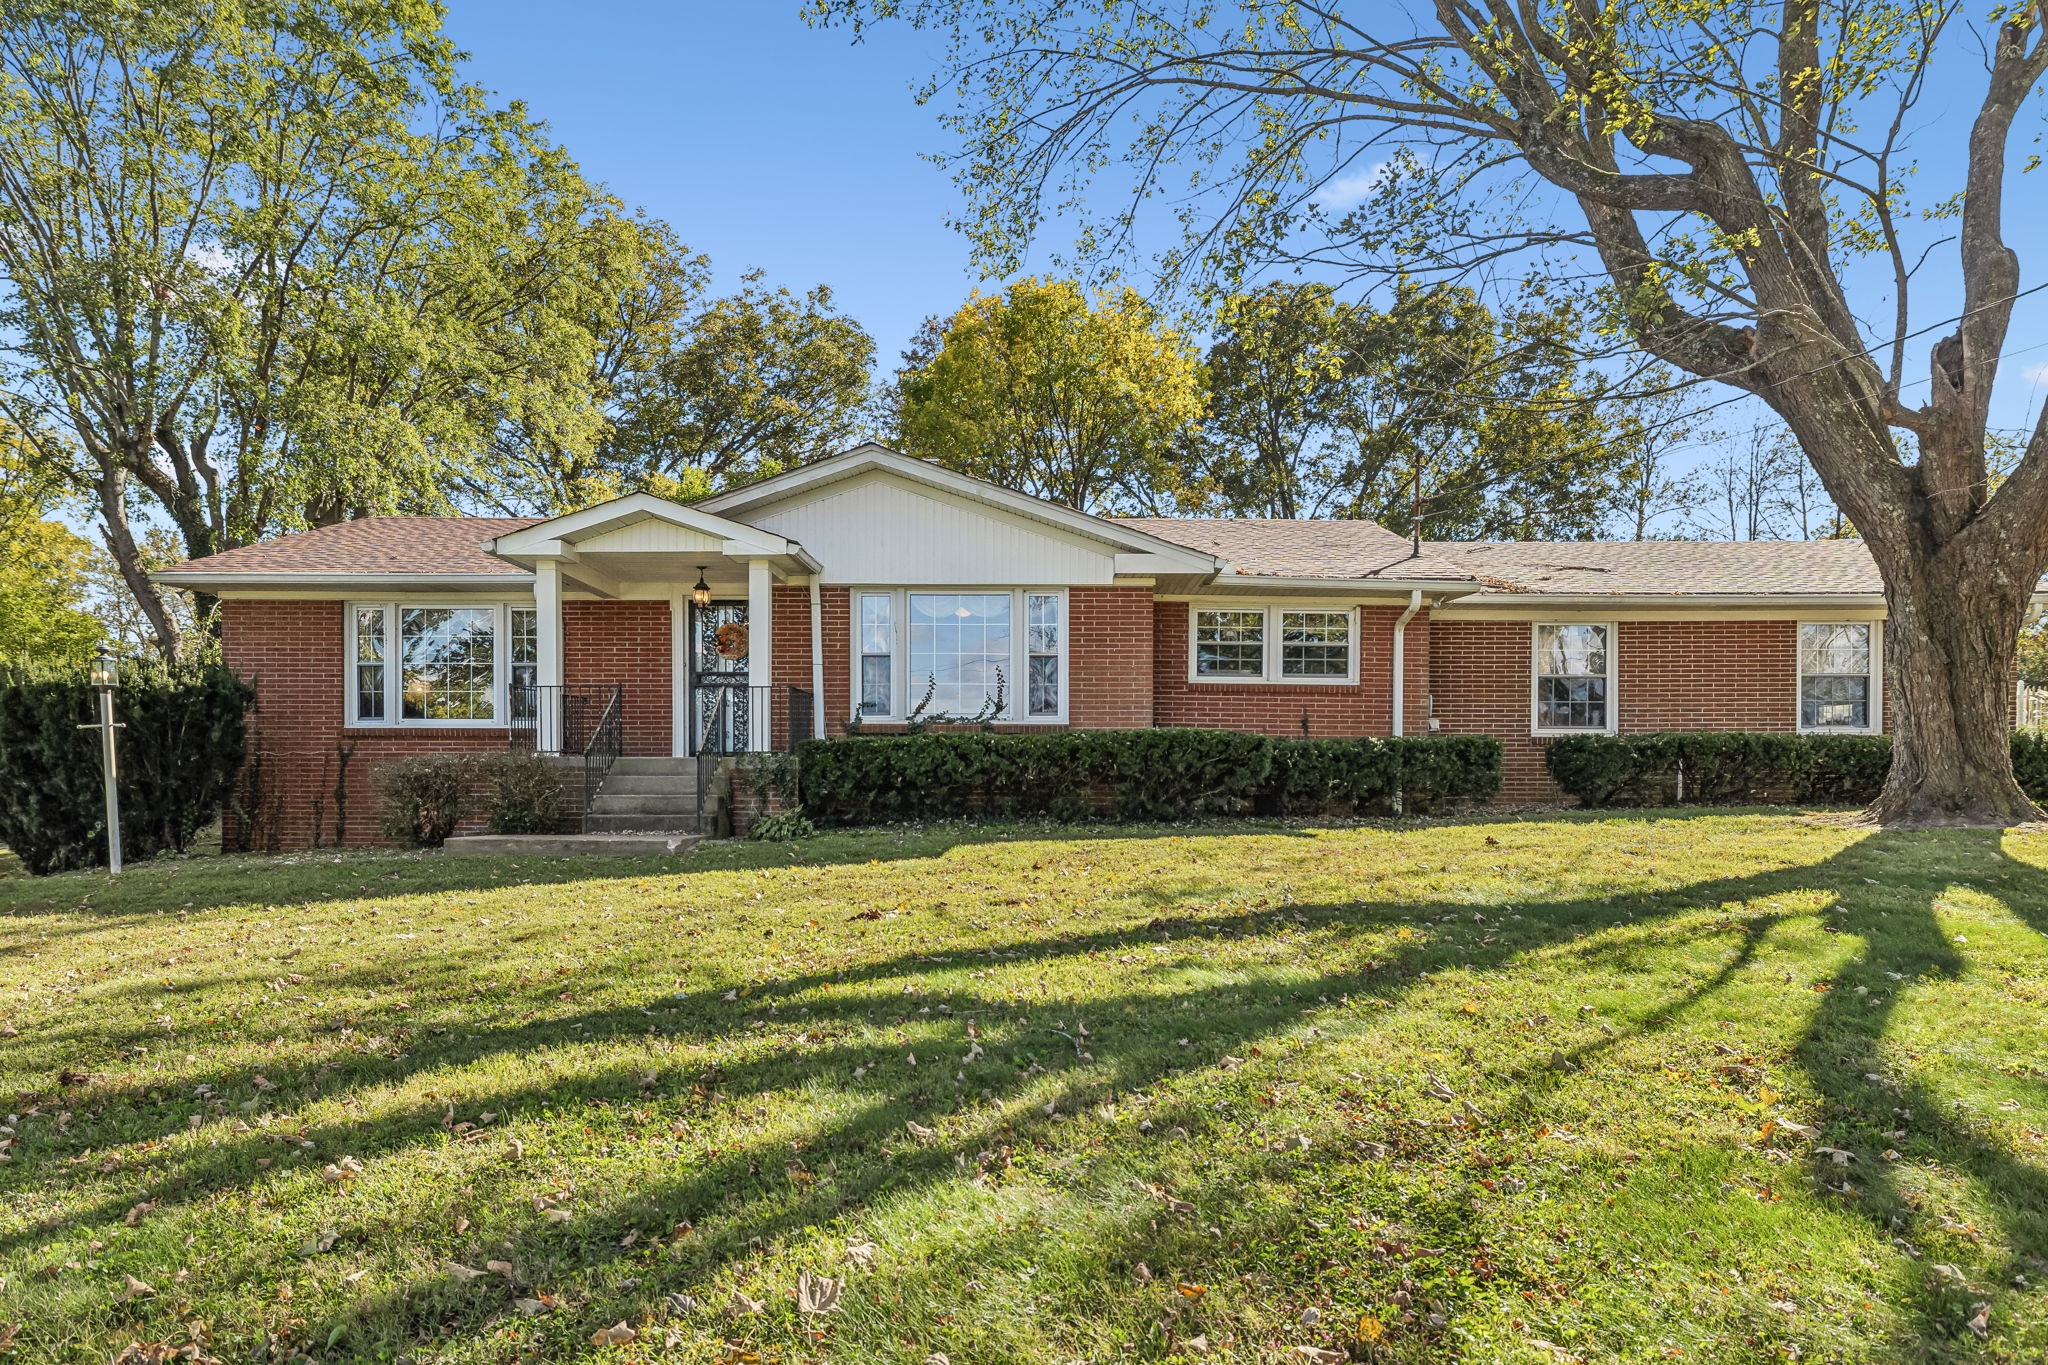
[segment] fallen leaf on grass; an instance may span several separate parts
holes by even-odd
[[[1973,1305],[1973,1315],[1966,1323],[1967,1328],[1980,1340],[1989,1339],[1988,1315],[1990,1304],[1981,1302]]]
[[[609,1327],[600,1329],[589,1338],[591,1343],[597,1346],[630,1344],[638,1340],[639,1333],[622,1320]]]
[[[116,1302],[125,1302],[144,1297],[153,1297],[157,1291],[149,1284],[130,1274],[124,1277],[125,1281],[124,1288],[116,1297]]]
[[[766,1301],[751,1298],[735,1287],[728,1301],[728,1311],[736,1317],[763,1313]]]
[[[874,1242],[862,1239],[855,1239],[847,1242],[845,1252],[848,1261],[856,1267],[864,1271],[872,1270],[880,1249]]]
[[[451,1261],[447,1263],[448,1273],[460,1283],[468,1283],[488,1275],[487,1271],[481,1270],[456,1262]]]
[[[1451,1102],[1458,1098],[1456,1094],[1440,1077],[1433,1073],[1428,1073],[1423,1089],[1425,1094],[1445,1102]]]
[[[1311,1345],[1303,1344],[1294,1346],[1292,1353],[1305,1360],[1321,1365],[1341,1365],[1350,1358],[1347,1352]]]
[[[131,1207],[124,1216],[122,1221],[125,1226],[133,1227],[138,1225],[143,1217],[152,1211],[158,1206],[155,1200],[139,1202]]]
[[[939,1132],[934,1128],[924,1125],[913,1120],[906,1123],[906,1128],[920,1144],[929,1144],[939,1138]]]
[[[486,1261],[486,1270],[499,1275],[509,1282],[516,1282],[516,1272],[514,1266],[508,1261],[494,1259]]]
[[[515,1301],[515,1308],[522,1316],[536,1317],[553,1311],[554,1304],[549,1298],[520,1298]]]
[[[1199,1284],[1181,1282],[1176,1284],[1176,1289],[1179,1294],[1192,1300],[1197,1300],[1203,1297],[1208,1291],[1208,1286]]]
[[[828,1314],[839,1310],[845,1282],[843,1278],[834,1278],[818,1275],[807,1269],[801,1272],[797,1287],[797,1306],[800,1312],[809,1315]]]

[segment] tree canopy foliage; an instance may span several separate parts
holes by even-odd
[[[1326,284],[1277,283],[1223,297],[1206,368],[1210,394],[1206,420],[1192,444],[1207,500],[1217,512],[1270,517],[1363,517],[1404,529],[1418,512],[1424,536],[1449,539],[1586,538],[1598,535],[1619,516],[1649,451],[1644,433],[1627,422],[1626,403],[1609,400],[1611,381],[1583,363],[1573,345],[1579,324],[1569,308],[1530,299],[1497,314],[1467,288],[1400,281],[1385,309],[1339,300]]]
[[[1172,458],[1177,445],[1203,415],[1203,388],[1198,355],[1193,344],[1130,288],[1090,296],[1073,281],[1025,278],[996,295],[972,297],[940,330],[931,331],[931,353],[914,357],[897,382],[898,430],[906,452],[996,483],[1094,513],[1169,508],[1183,483],[1183,471]]]

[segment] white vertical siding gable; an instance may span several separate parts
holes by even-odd
[[[1116,547],[928,487],[915,486],[883,473],[841,481],[744,516],[748,524],[800,543],[823,568],[822,581],[829,584],[914,585],[1067,585],[1108,583],[1114,578]]]

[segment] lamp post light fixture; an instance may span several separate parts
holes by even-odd
[[[98,650],[89,671],[89,680],[98,695],[98,723],[79,727],[100,730],[102,743],[103,777],[109,873],[118,874],[123,870],[117,780],[115,730],[125,728],[114,720],[114,693],[119,684],[118,663],[109,649],[103,644]]]
[[[691,599],[693,604],[700,609],[710,606],[712,599],[712,592],[704,577],[704,567],[699,565],[699,578],[691,590]]]

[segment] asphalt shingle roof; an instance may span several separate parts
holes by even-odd
[[[1471,573],[1455,564],[1443,545],[1424,544],[1421,557],[1412,557],[1409,540],[1367,520],[1333,520],[1116,518],[1119,523],[1166,541],[1223,557],[1241,574],[1260,576],[1357,579],[1377,576],[1404,579],[1470,579]]]
[[[1685,596],[1692,595],[1865,595],[1882,593],[1882,579],[1865,545],[1856,539],[1801,542],[1709,542],[1687,541],[1593,542],[1425,542],[1423,550],[1453,559],[1483,581],[1489,594]]]
[[[1238,574],[1313,579],[1463,580],[1473,582],[1483,596],[1871,595],[1882,592],[1881,579],[1865,547],[1858,541],[1774,542],[1425,542],[1415,557],[1406,538],[1366,520],[1116,518],[1122,524],[1170,543],[1221,556]],[[283,574],[521,574],[524,570],[485,551],[487,541],[533,524],[537,518],[383,516],[343,522],[230,550],[175,566],[180,574],[242,575]]]
[[[524,573],[522,568],[485,551],[487,541],[536,523],[537,518],[377,516],[338,523],[229,550],[173,566],[177,573],[250,574],[439,574]]]

